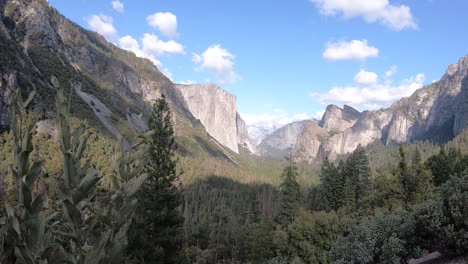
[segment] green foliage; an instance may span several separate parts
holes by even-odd
[[[426,166],[432,173],[435,186],[438,186],[446,182],[449,178],[452,175],[461,173],[467,169],[468,169],[468,155],[462,155],[460,151],[454,148],[449,148],[447,153],[446,148],[441,148],[439,153],[429,158],[426,162]]]
[[[327,158],[322,162],[320,176],[321,182],[321,186],[325,197],[324,202],[326,204],[325,209],[328,210],[337,210],[343,205],[344,199],[344,187],[346,178],[344,176],[341,172],[343,166],[342,162],[338,168],[331,162]]]
[[[120,263],[123,258],[123,252],[127,245],[126,237],[128,228],[137,202],[134,195],[142,185],[147,178],[147,174],[142,173],[144,166],[144,144],[133,153],[116,148],[115,156],[114,173],[111,177],[112,185],[112,191],[106,194],[100,201],[96,201],[96,187],[100,179],[96,170],[90,167],[90,162],[86,162],[82,166],[82,159],[89,135],[84,124],[79,126],[72,131],[69,125],[66,101],[62,89],[57,80],[52,80],[58,92],[56,97],[58,115],[60,147],[63,155],[62,168],[62,183],[59,187],[58,193],[59,199],[59,207],[62,211],[53,230],[59,251],[53,260],[74,263]]]
[[[13,154],[13,164],[11,168],[17,194],[13,202],[5,201],[6,215],[0,219],[0,255],[2,263],[75,263],[79,264],[106,263],[121,263],[127,243],[127,232],[137,201],[134,196],[148,177],[143,171],[146,149],[143,136],[132,151],[124,151],[117,147],[115,154],[114,173],[111,177],[112,190],[102,195],[97,195],[96,188],[100,179],[96,170],[90,167],[91,162],[83,160],[83,154],[86,148],[89,135],[86,125],[82,124],[73,130],[70,128],[66,102],[62,89],[58,84],[57,80],[53,78],[52,82],[57,88],[57,104],[59,128],[60,151],[62,155],[62,171],[58,187],[53,190],[58,199],[51,207],[45,208],[43,191],[39,191],[36,184],[43,171],[43,162],[37,161],[29,162],[33,151],[32,136],[35,126],[34,120],[25,120],[25,109],[32,99],[32,95],[23,103],[18,92],[10,113],[12,118]]]
[[[450,177],[448,181],[440,187],[440,193],[433,199],[416,206],[412,214],[413,220],[416,224],[415,230],[417,242],[421,247],[430,250],[437,250],[454,254],[462,254],[467,252],[468,248],[468,239],[466,235],[468,232],[468,211],[467,207],[468,193],[468,175],[466,173],[462,175],[457,175]]]
[[[138,194],[141,202],[138,211],[137,216],[134,220],[130,234],[130,240],[129,255],[140,263],[178,263],[180,256],[183,236],[182,233],[183,218],[179,211],[182,200],[181,193],[177,185],[179,181],[179,174],[176,169],[177,161],[175,155],[176,147],[174,133],[171,122],[171,114],[164,96],[155,102],[149,124],[152,134],[149,144],[148,152],[146,156],[148,163],[145,168],[145,172],[149,174],[149,178],[142,189]]]
[[[351,223],[348,230],[344,236],[339,237],[330,253],[330,258],[333,263],[403,263],[408,261],[410,257],[414,256],[418,253],[413,246],[409,243],[410,239],[413,235],[413,222],[409,221],[409,215],[406,211],[398,210],[393,213],[388,215],[378,214],[374,217],[359,224]]]
[[[268,219],[263,217],[258,221],[256,221],[243,226],[243,241],[241,244],[241,254],[245,260],[247,260],[252,263],[266,263],[270,259],[274,257],[275,251],[275,246],[273,240],[273,236],[274,228],[273,223]]]
[[[283,226],[286,226],[292,222],[298,211],[299,207],[300,191],[300,187],[296,180],[297,174],[297,167],[291,164],[291,165],[285,168],[283,172],[283,182],[280,187],[280,199],[278,213],[276,217],[276,222]]]
[[[0,218],[0,262],[5,263],[46,263],[46,255],[47,251],[51,246],[51,235],[46,230],[50,218],[44,210],[44,204],[43,193],[35,192],[34,187],[38,179],[42,173],[42,162],[38,161],[31,164],[29,160],[30,155],[33,150],[32,139],[32,135],[35,125],[32,120],[25,121],[26,113],[26,109],[35,94],[33,94],[23,103],[18,89],[14,102],[10,108],[11,126],[13,141],[13,163],[11,167],[11,173],[14,179],[16,195],[13,201],[9,201],[5,200],[5,207],[6,215]]]
[[[442,211],[447,221],[443,228],[442,238],[444,242],[445,249],[449,250],[455,253],[466,253],[468,250],[468,208],[467,204],[468,198],[468,172],[463,173],[465,174],[452,176],[445,184],[441,186]]]
[[[321,212],[309,213],[304,210],[300,210],[297,216],[291,224],[287,226],[286,233],[288,234],[287,247],[287,256],[291,259],[298,257],[305,263],[328,263],[328,258],[327,253],[331,248],[335,241],[338,235],[342,230],[342,225],[340,220],[335,213],[329,213]]]
[[[344,164],[342,173],[345,179],[344,193],[346,206],[351,210],[358,210],[362,209],[365,205],[365,201],[366,197],[369,193],[370,189],[370,185],[371,171],[369,165],[369,161],[363,147],[359,145],[353,153],[349,156]]]

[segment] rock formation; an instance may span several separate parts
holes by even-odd
[[[284,126],[278,129],[272,133],[266,136],[257,147],[259,155],[268,157],[281,158],[290,154],[291,149],[293,148],[296,143],[298,137],[302,132],[307,124],[318,123],[313,120],[307,120],[305,121],[300,121],[291,123]]]
[[[360,113],[347,105],[342,109],[333,105],[328,107],[320,123],[320,128],[309,126],[301,132],[294,148],[294,158],[298,161],[316,162],[326,155],[332,159],[337,155],[351,152],[359,145],[365,146],[375,141],[379,140],[388,145],[417,140],[428,140],[438,143],[444,143],[452,138],[468,127],[468,56],[464,56],[457,64],[450,65],[441,80],[418,90],[411,97],[401,99],[388,108]]]
[[[201,123],[206,129],[208,133],[220,143],[236,153],[239,153],[239,145],[254,153],[256,152],[253,145],[250,140],[245,123],[237,112],[236,97],[223,89],[213,84],[195,84],[191,85],[175,85],[184,97],[190,111]]]

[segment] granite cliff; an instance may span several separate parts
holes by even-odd
[[[294,150],[294,158],[298,161],[316,162],[327,156],[333,159],[338,155],[351,152],[359,145],[367,145],[375,141],[379,140],[388,145],[419,140],[429,140],[435,143],[444,143],[451,139],[468,127],[468,55],[459,60],[456,64],[450,65],[441,80],[418,90],[408,98],[403,98],[396,102],[392,106],[374,111],[365,111],[361,113],[346,105],[343,109],[333,105],[328,106],[318,126],[307,126],[299,135]]]
[[[276,130],[270,134],[266,135],[265,137],[257,147],[259,155],[269,157],[278,158],[282,158],[289,155],[297,140],[299,135],[301,134],[307,124],[312,124],[318,122],[315,120],[305,120],[291,123],[283,126]]]
[[[191,85],[175,85],[184,97],[190,111],[201,123],[206,129],[208,133],[220,143],[236,153],[239,153],[239,145],[252,153],[256,152],[254,147],[248,135],[247,127],[245,123],[237,112],[236,97],[230,93],[213,84],[195,84]]]

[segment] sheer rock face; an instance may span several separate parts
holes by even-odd
[[[208,133],[220,143],[236,153],[240,153],[238,145],[246,146],[249,151],[254,152],[253,146],[250,146],[247,129],[245,123],[241,118],[237,112],[236,97],[228,92],[213,84],[196,84],[192,85],[178,85],[176,86],[183,95],[191,113],[198,119],[206,129]]]
[[[297,161],[298,160],[305,160],[312,163],[323,159],[326,154],[323,150],[323,142],[327,139],[328,135],[328,131],[320,126],[316,123],[310,122],[306,122],[301,133],[298,137],[295,145],[293,149],[293,159]]]
[[[303,131],[306,124],[317,123],[313,120],[307,120],[305,121],[300,121],[291,123],[284,126],[278,129],[272,133],[266,136],[257,147],[259,155],[264,156],[278,158],[282,158],[289,155],[291,150],[295,145],[299,135]]]
[[[438,143],[443,143],[451,139],[468,127],[468,56],[464,56],[457,64],[450,65],[441,80],[418,90],[411,97],[401,99],[388,108],[360,113],[350,107],[346,106],[342,109],[334,105],[328,106],[320,123],[321,130],[309,127],[300,133],[299,138],[294,149],[294,156],[296,161],[317,162],[326,155],[333,160],[337,155],[351,152],[359,145],[365,146],[375,141],[379,140],[388,145],[417,140],[428,140]],[[329,132],[327,136],[322,130]],[[325,139],[318,136],[325,136]]]
[[[239,148],[239,150],[242,148],[246,150],[252,154],[257,154],[257,150],[255,145],[249,136],[248,130],[247,126],[245,122],[242,118],[239,113],[236,113],[236,122],[237,136],[237,140]]]

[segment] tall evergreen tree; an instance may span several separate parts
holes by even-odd
[[[412,167],[412,171],[415,187],[415,193],[413,197],[414,199],[413,203],[420,203],[430,197],[433,191],[433,182],[431,172],[426,168],[422,162],[421,154],[417,147],[413,158]]]
[[[329,210],[336,210],[342,206],[343,202],[343,195],[344,181],[342,175],[339,170],[342,168],[338,168],[332,163],[326,157],[321,166],[320,177],[322,185],[323,193],[325,197],[326,209]]]
[[[343,166],[343,175],[345,179],[344,195],[346,204],[350,209],[361,209],[364,205],[364,201],[365,197],[369,194],[370,184],[371,171],[369,165],[369,160],[365,152],[364,148],[360,145],[359,145],[348,158]]]
[[[292,222],[298,211],[299,207],[300,187],[296,179],[297,177],[297,168],[292,163],[283,170],[283,181],[280,187],[280,201],[278,214],[276,220],[281,226],[286,226]]]
[[[453,172],[450,166],[450,161],[448,156],[446,153],[445,149],[442,147],[437,155],[435,155],[429,158],[426,163],[426,167],[431,170],[433,178],[434,183],[437,187],[438,186],[444,183],[448,180],[450,176]]]
[[[398,175],[397,175],[402,187],[402,194],[404,203],[407,208],[414,200],[414,197],[416,190],[415,182],[412,174],[411,173],[407,163],[403,145],[399,145],[399,150],[400,160],[398,166]]]
[[[150,144],[148,155],[148,164],[146,168],[149,178],[144,187],[138,194],[141,202],[129,234],[129,253],[130,257],[142,263],[178,263],[180,259],[180,254],[183,238],[182,226],[183,224],[183,218],[181,214],[178,210],[182,202],[182,198],[180,190],[178,186],[179,176],[176,169],[177,161],[175,153],[177,147],[175,142],[174,131],[171,122],[171,115],[169,107],[163,95],[161,98],[156,100],[149,121],[149,129],[154,132]]]

